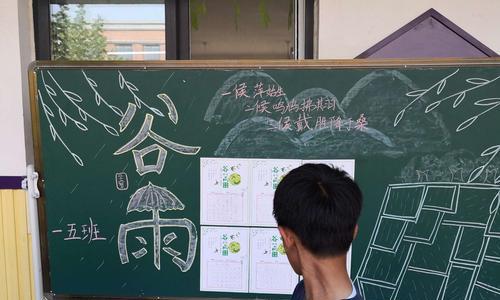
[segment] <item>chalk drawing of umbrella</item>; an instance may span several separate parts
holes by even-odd
[[[139,189],[132,195],[127,208],[127,213],[134,211],[140,212],[147,211],[152,211],[153,222],[154,224],[153,228],[154,236],[154,263],[158,270],[160,267],[160,246],[161,240],[159,211],[164,212],[170,210],[183,210],[185,206],[177,197],[177,196],[165,188],[157,186],[149,182],[148,185]]]

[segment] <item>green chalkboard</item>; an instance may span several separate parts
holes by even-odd
[[[45,291],[56,296],[238,298],[287,299],[288,295],[200,291],[200,158],[205,157],[319,159],[355,159],[355,177],[365,195],[358,239],[353,244],[351,277],[367,299],[500,299],[500,154],[499,124],[500,111],[500,60],[474,61],[390,62],[261,62],[228,65],[205,62],[154,64],[64,65],[39,63],[33,66],[33,118],[38,170],[43,178],[41,213],[44,256]]]

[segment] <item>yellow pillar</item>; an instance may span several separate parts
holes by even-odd
[[[31,256],[31,236],[28,231],[28,224],[27,195],[25,191],[21,190],[0,190],[0,299],[10,300],[27,299],[33,299],[33,282]]]

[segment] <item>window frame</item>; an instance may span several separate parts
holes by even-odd
[[[165,8],[165,41],[166,45],[165,50],[165,55],[168,60],[185,60],[190,59],[190,32],[189,1],[183,0],[164,0]],[[314,37],[315,15],[314,8],[316,0],[311,1],[305,0],[295,0],[295,6],[298,13],[295,14],[295,59],[310,59],[314,58]],[[33,9],[35,40],[35,52],[37,60],[51,60],[50,15],[50,0],[33,0]]]
[[[189,1],[185,0],[164,0],[165,8],[165,57],[169,60],[190,60],[190,30]],[[295,14],[295,59],[312,59],[314,55],[314,4],[317,0],[312,1],[306,0],[295,0],[295,8],[299,12]],[[34,36],[35,34],[35,56],[37,60],[51,60],[50,0],[33,0]]]

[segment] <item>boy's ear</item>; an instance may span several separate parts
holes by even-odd
[[[285,248],[290,248],[295,242],[295,237],[292,231],[286,227],[278,226],[278,229],[283,240],[283,241]]]
[[[359,230],[358,225],[359,224],[356,224],[354,229],[353,240],[356,239],[356,238],[358,234],[358,228]]]

